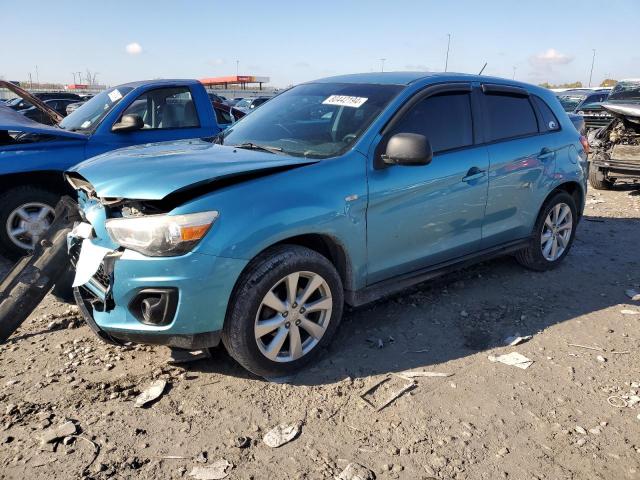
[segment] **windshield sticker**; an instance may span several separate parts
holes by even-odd
[[[358,108],[362,106],[369,98],[361,97],[350,96],[340,95],[331,95],[321,103],[328,105],[345,106],[354,108]]]
[[[112,102],[115,102],[121,99],[122,98],[122,94],[120,93],[118,89],[115,89],[109,93],[108,96]]]

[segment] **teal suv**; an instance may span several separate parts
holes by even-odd
[[[392,72],[340,76],[306,83],[285,91],[215,137],[144,145],[114,151],[87,160],[66,173],[67,180],[77,190],[82,218],[67,241],[75,267],[75,296],[89,324],[108,342],[147,342],[189,349],[211,347],[222,341],[232,356],[250,371],[266,376],[288,374],[308,362],[332,339],[340,323],[344,304],[360,305],[448,271],[497,255],[512,254],[523,266],[540,271],[557,267],[570,251],[584,204],[587,173],[585,144],[552,92],[527,84],[483,76]]]

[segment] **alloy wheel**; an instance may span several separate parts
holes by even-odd
[[[331,318],[333,301],[328,283],[321,275],[306,270],[289,274],[276,283],[265,295],[257,311],[254,328],[255,338],[259,349],[264,356],[275,362],[289,362],[297,360],[311,351],[320,342],[326,331]]]
[[[551,262],[555,261],[562,256],[568,245],[571,237],[573,226],[573,221],[571,208],[566,203],[557,203],[549,212],[543,226],[541,236],[541,248],[543,256],[546,260]]]
[[[50,206],[44,203],[38,202],[30,202],[19,206],[10,213],[7,219],[6,226],[7,235],[14,244],[22,249],[29,250],[33,249],[39,240],[44,236],[51,224],[54,218],[54,209]]]

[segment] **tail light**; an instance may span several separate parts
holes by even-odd
[[[590,152],[590,147],[587,139],[586,136],[582,135],[580,137],[580,143],[581,143],[586,154],[589,154]]]

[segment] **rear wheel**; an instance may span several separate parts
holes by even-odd
[[[11,189],[0,196],[0,250],[5,254],[14,259],[32,250],[40,239],[44,237],[54,218],[55,205],[59,199],[59,195],[38,187],[24,186]]]
[[[606,177],[604,173],[600,168],[591,166],[589,170],[589,182],[592,187],[599,190],[609,190],[613,188],[614,182]]]
[[[557,267],[569,252],[574,239],[577,222],[577,211],[573,197],[565,192],[558,192],[547,201],[542,208],[537,219],[531,241],[528,247],[516,253],[516,259],[525,267],[539,271],[544,271]]]
[[[341,319],[343,307],[343,289],[339,275],[329,260],[316,252],[300,246],[284,245],[268,250],[252,261],[240,279],[230,303],[223,331],[223,341],[230,354],[249,371],[265,377],[275,377],[293,373],[312,360],[331,340]]]

